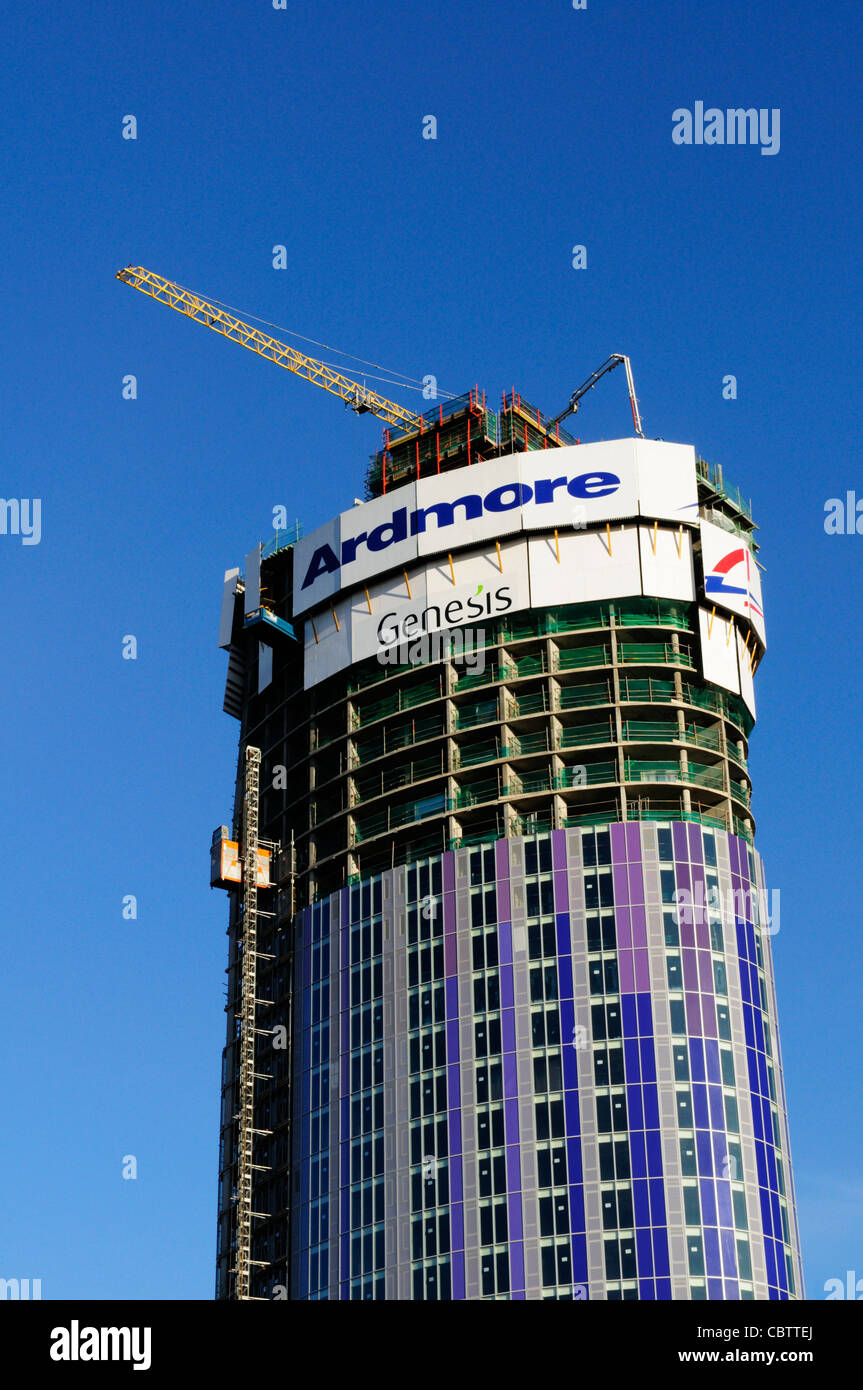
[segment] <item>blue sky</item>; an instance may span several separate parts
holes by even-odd
[[[209,835],[230,814],[238,725],[221,712],[226,659],[215,645],[222,573],[268,534],[275,504],[314,527],[361,494],[365,461],[380,441],[380,424],[118,284],[114,272],[138,263],[244,310],[458,393],[479,381],[493,399],[512,384],[550,415],[612,350],[631,355],[647,436],[693,443],[751,498],[759,525],[770,648],[757,680],[760,718],[751,752],[759,846],[781,898],[781,929],[773,944],[808,1296],[863,1264],[859,861],[861,836],[859,626],[863,537],[824,534],[824,500],[863,486],[859,455],[859,297],[856,6],[724,4],[512,3],[273,6],[269,0],[172,7],[93,2],[85,8],[20,9],[4,22],[4,80],[0,85],[3,277],[2,496],[43,499],[41,544],[0,535],[3,641],[3,1002],[2,1276],[42,1278],[44,1297],[211,1298],[213,1289],[220,1063],[224,1028],[225,898],[207,889]],[[781,150],[672,144],[672,111],[697,102],[781,110]],[[583,439],[615,438],[631,432],[622,373],[592,392],[578,419]],[[122,895],[138,896],[138,920],[122,920]],[[138,638],[138,661],[120,659],[124,634]],[[138,400],[122,400],[122,377],[137,376]],[[125,1154],[137,1156],[138,1180],[121,1179]],[[722,399],[722,376],[737,376],[738,399]],[[587,269],[571,268],[574,244],[587,246]],[[288,247],[288,269],[272,268],[275,244]],[[138,121],[137,141],[120,135],[126,114]],[[421,138],[427,114],[438,119],[437,140]]]

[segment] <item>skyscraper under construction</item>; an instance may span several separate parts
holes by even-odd
[[[224,1055],[217,1296],[304,1299],[789,1299],[803,1295],[771,954],[775,926],[755,845],[747,757],[754,716],[753,676],[766,647],[753,519],[744,498],[688,446],[634,438],[582,445],[512,391],[495,413],[475,391],[426,413],[419,429],[387,434],[367,473],[367,498],[307,537],[279,532],[226,575],[220,641],[230,654],[225,708],[241,722],[235,821],[215,835],[213,881],[230,888],[228,1036]]]

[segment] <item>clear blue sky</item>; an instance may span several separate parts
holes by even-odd
[[[760,720],[751,746],[759,845],[782,903],[775,947],[782,1037],[808,1294],[822,1298],[825,1279],[863,1270],[860,1078],[860,639],[863,536],[825,536],[824,500],[863,487],[860,453],[858,50],[857,5],[588,2],[379,5],[125,5],[95,1],[85,7],[22,7],[5,17],[0,162],[4,308],[1,495],[43,499],[42,543],[0,535],[3,642],[2,1092],[0,1276],[42,1278],[44,1297],[211,1298],[213,1289],[220,1063],[224,1030],[225,898],[207,888],[209,835],[231,812],[237,724],[221,712],[226,658],[215,646],[222,574],[268,533],[277,503],[313,527],[360,495],[365,458],[379,445],[379,424],[117,283],[115,270],[136,263],[275,322],[460,393],[478,380],[493,398],[512,384],[550,415],[611,350],[631,354],[647,435],[693,443],[751,497],[761,528],[769,649],[757,680]],[[695,103],[781,109],[781,150],[673,145],[671,112]],[[615,374],[588,398],[578,423],[585,440],[631,433],[623,380]],[[138,921],[122,920],[122,895],[138,896]],[[137,1156],[138,1181],[121,1180],[123,1155]],[[121,639],[137,636],[139,660],[121,660]],[[272,269],[273,245],[288,246],[289,269]],[[572,245],[587,245],[588,269],[571,268]],[[738,400],[722,400],[722,376],[738,377]],[[121,399],[125,374],[138,376],[138,400]],[[137,141],[120,138],[124,115],[137,117]],[[438,118],[437,141],[420,138],[426,114]]]

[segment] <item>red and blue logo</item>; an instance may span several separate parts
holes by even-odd
[[[707,595],[742,595],[744,599],[744,607],[750,610],[756,617],[763,618],[763,612],[751,597],[750,586],[750,572],[751,556],[747,547],[741,547],[727,553],[714,566],[712,572],[705,576],[705,591]],[[741,565],[745,566],[745,571],[734,576],[740,580],[745,579],[745,586],[729,582],[729,576]]]

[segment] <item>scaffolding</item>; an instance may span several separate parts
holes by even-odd
[[[260,749],[247,745],[245,752],[241,853],[242,869],[240,914],[241,918],[241,984],[238,1045],[239,1054],[238,1083],[236,1213],[235,1225],[236,1259],[234,1270],[234,1298],[239,1301],[251,1300],[251,1274],[253,1266],[265,1267],[266,1262],[252,1259],[252,1229],[254,1220],[265,1218],[269,1214],[255,1211],[253,1202],[254,1174],[269,1167],[254,1162],[254,1142],[256,1137],[273,1133],[255,1127],[255,1083],[271,1077],[256,1070],[256,1036],[266,1031],[257,1028],[257,1007],[273,1002],[257,999],[257,962],[262,955],[257,948],[257,926],[260,913],[258,897],[260,871],[259,852],[263,845],[258,838]],[[271,855],[278,847],[267,842]]]
[[[366,498],[371,499],[405,483],[509,453],[574,444],[579,442],[558,424],[551,422],[516,392],[504,393],[499,413],[488,408],[485,392],[476,386],[463,395],[435,406],[422,416],[418,430],[396,436],[390,428],[385,429],[382,448],[371,457],[366,479]]]

